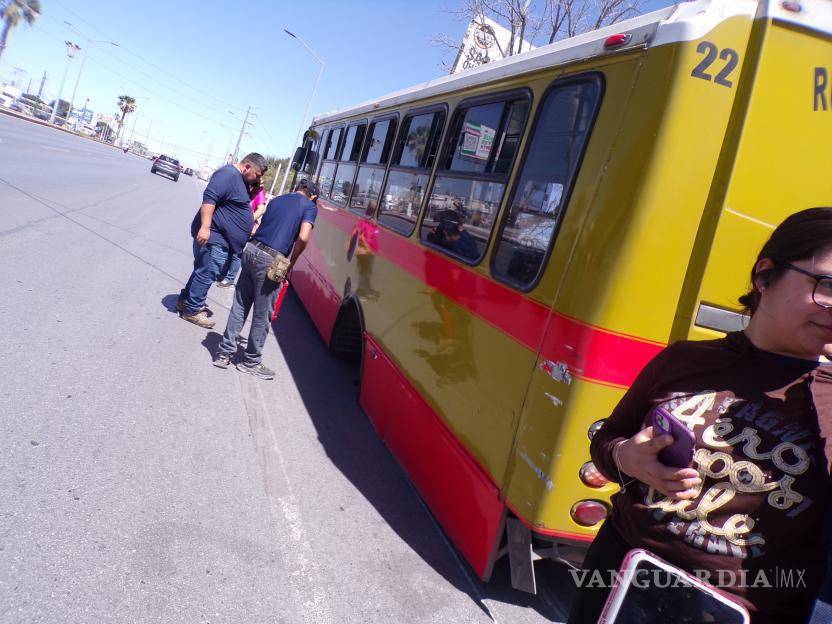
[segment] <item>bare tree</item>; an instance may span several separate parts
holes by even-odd
[[[601,28],[641,13],[645,4],[645,0],[545,0],[546,4],[545,14],[549,27],[548,43],[552,43],[557,40],[572,37],[582,33]]]
[[[508,44],[504,48],[497,43],[501,57],[510,56],[524,51],[522,47],[524,41],[537,45],[542,45],[606,26],[641,13],[646,0],[459,0],[457,7],[445,10],[461,22],[481,21],[484,27],[486,17],[504,26],[510,33]],[[461,52],[461,42],[444,33],[433,38],[431,44],[449,51]],[[442,62],[447,69],[454,63]]]

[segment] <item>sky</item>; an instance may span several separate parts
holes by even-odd
[[[137,100],[136,112],[127,117],[124,136],[148,143],[151,149],[175,155],[187,166],[216,165],[235,146],[249,105],[253,114],[241,143],[240,154],[254,151],[281,157],[291,154],[320,65],[300,43],[283,32],[285,28],[302,38],[326,64],[306,125],[314,114],[342,108],[446,74],[441,62],[454,59],[430,41],[443,34],[461,41],[467,26],[448,11],[460,5],[462,0],[251,0],[235,3],[212,0],[147,0],[140,2],[121,0],[41,0],[42,12],[33,26],[19,25],[9,34],[8,46],[0,62],[0,80],[37,92],[44,72],[47,76],[44,100],[56,98],[66,71],[62,100],[70,100],[86,53],[74,106],[82,109],[87,97],[95,113],[115,114],[118,95],[130,95]],[[67,61],[66,39],[82,46],[74,59]],[[646,11],[672,4],[669,0],[647,0]]]

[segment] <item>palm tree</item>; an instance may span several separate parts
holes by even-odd
[[[128,95],[122,95],[118,97],[118,107],[121,112],[121,117],[119,121],[119,135],[123,128],[126,115],[134,111],[136,107],[136,99]]]
[[[14,27],[23,19],[30,27],[39,15],[41,10],[40,0],[0,0],[0,17],[3,21],[2,28],[0,32],[0,59],[7,45],[7,40],[10,30]]]

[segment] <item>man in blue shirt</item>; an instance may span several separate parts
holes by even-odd
[[[210,287],[231,261],[233,253],[240,253],[250,236],[254,225],[250,202],[249,187],[259,183],[268,166],[264,157],[257,153],[250,153],[238,163],[221,167],[212,176],[203,193],[203,202],[191,225],[191,233],[193,237],[194,269],[179,297],[176,307],[183,319],[208,329],[212,328],[215,323],[209,319],[205,310],[205,302]]]
[[[242,269],[235,292],[235,297],[224,334],[214,361],[214,366],[227,369],[237,348],[237,340],[245,322],[248,311],[252,310],[251,328],[242,362],[236,364],[237,369],[263,379],[274,379],[274,372],[261,363],[263,346],[269,331],[270,319],[281,286],[267,277],[267,270],[278,253],[290,259],[289,272],[297,259],[303,252],[310,238],[317,213],[316,202],[319,188],[313,183],[303,179],[297,186],[295,192],[283,195],[272,200],[268,205],[258,230],[245,247],[242,256]]]

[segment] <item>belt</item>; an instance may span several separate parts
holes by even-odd
[[[277,256],[280,252],[260,242],[255,240],[251,240],[250,243],[259,249],[273,256]]]

